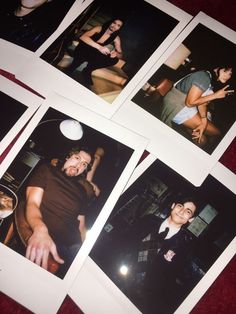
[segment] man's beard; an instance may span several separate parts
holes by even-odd
[[[72,167],[68,167],[68,168],[64,170],[66,175],[69,177],[74,177],[79,175],[78,170],[76,168]]]
[[[76,179],[80,178],[83,173],[82,171],[82,174],[79,170],[72,166],[69,167],[65,169],[66,168],[62,168],[61,170],[64,174],[66,177],[71,178],[78,178]]]

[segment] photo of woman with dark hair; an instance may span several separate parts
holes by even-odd
[[[82,72],[83,80],[84,85],[88,87],[93,84],[91,76],[92,71],[101,68],[115,65],[119,60],[122,56],[121,40],[118,34],[121,27],[122,27],[123,23],[122,19],[116,18],[112,20],[107,22],[102,25],[98,25],[85,32],[79,37],[80,41],[74,52],[74,57],[72,62],[69,66],[65,71],[68,74],[72,74],[75,69],[85,61],[89,62]]]
[[[190,142],[185,142],[188,147],[197,146],[196,151],[199,148],[209,154],[216,153],[220,148],[219,143],[223,143],[227,138],[229,131],[233,126],[236,120],[235,99],[235,48],[235,44],[199,23],[199,25],[195,26],[182,42],[181,40],[167,53],[164,61],[157,69],[133,98],[134,102],[163,123],[157,121],[157,125],[153,121],[153,128],[164,128],[169,134],[175,136],[175,131]],[[207,45],[200,45],[203,41]],[[171,129],[166,130],[166,125]]]
[[[191,135],[194,142],[199,146],[203,146],[208,142],[221,135],[220,130],[211,122],[211,118],[208,112],[208,104],[213,100],[224,98],[233,92],[233,90],[229,90],[229,85],[226,85],[232,76],[232,67],[224,65],[214,68],[213,70],[207,71],[203,70],[194,72],[187,75],[175,83],[171,90],[164,96],[160,119],[169,126],[172,126],[173,122],[178,125],[182,125]],[[218,90],[216,86],[220,86]]]

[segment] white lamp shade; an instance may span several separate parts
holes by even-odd
[[[178,69],[178,68],[190,54],[191,52],[185,45],[181,44],[180,45],[180,46],[176,48],[176,49],[169,57],[164,64],[175,70]]]
[[[60,130],[64,136],[68,138],[69,139],[74,140],[78,140],[82,138],[83,134],[83,130],[81,125],[78,121],[70,119],[69,119],[62,121],[60,124]]]

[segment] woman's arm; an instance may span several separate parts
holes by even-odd
[[[208,103],[203,104],[198,106],[198,111],[201,119],[206,119],[207,117],[207,107]]]
[[[200,144],[202,136],[203,135],[205,130],[206,130],[208,122],[207,115],[207,104],[209,103],[204,103],[206,104],[200,105],[198,106],[198,110],[201,121],[201,122],[192,132],[192,137],[193,139],[197,139]]]
[[[185,105],[188,107],[192,107],[202,105],[216,99],[224,98],[229,92],[232,92],[232,90],[225,90],[230,86],[228,85],[221,89],[216,92],[206,96],[202,96],[203,92],[200,88],[194,85],[190,88],[185,100]]]
[[[119,36],[117,36],[114,41],[116,56],[116,57],[120,59],[124,56],[123,55],[121,44],[121,41]]]
[[[94,34],[102,32],[101,31],[102,27],[100,26],[96,26],[91,29],[87,31],[83,34],[81,35],[79,39],[88,45],[98,50],[103,54],[107,54],[106,55],[110,54],[110,50],[108,48],[101,45],[95,41],[91,38]]]
[[[79,229],[81,236],[82,242],[84,242],[86,235],[86,230],[87,232],[85,222],[85,216],[83,215],[79,215],[77,219],[79,220]]]

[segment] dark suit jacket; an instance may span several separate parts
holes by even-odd
[[[170,250],[174,252],[174,255],[170,262],[165,259],[168,264],[174,264],[181,260],[183,255],[184,255],[189,246],[191,239],[190,235],[182,228],[173,236],[169,239],[159,239],[158,233],[160,226],[164,220],[152,214],[151,214],[144,217],[137,222],[133,226],[129,231],[129,238],[133,246],[135,247],[139,246],[143,239],[151,233],[153,241],[149,241],[149,247],[152,246],[152,248],[160,248],[160,249],[157,255],[159,258],[162,257]]]
[[[134,224],[130,231],[130,238],[132,245],[132,247],[136,249],[136,253],[141,250],[145,250],[145,245],[155,248],[155,255],[151,255],[152,258],[147,261],[139,264],[143,264],[140,269],[146,273],[141,294],[144,300],[143,304],[141,305],[143,313],[171,313],[172,310],[178,297],[178,291],[179,287],[178,280],[184,268],[184,263],[186,259],[191,240],[190,235],[182,228],[175,235],[168,239],[162,239],[158,238],[158,233],[161,223],[165,220],[153,215],[147,215]],[[150,241],[141,241],[150,233],[152,234],[151,239],[154,238],[154,242]]]

